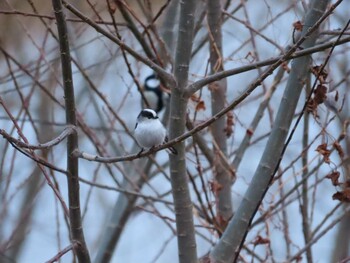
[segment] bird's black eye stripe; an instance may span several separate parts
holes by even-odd
[[[139,116],[140,116],[150,119],[157,119],[158,117],[159,116],[154,116],[152,112],[148,111],[142,111]]]

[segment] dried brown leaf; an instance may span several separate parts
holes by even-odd
[[[340,202],[344,202],[349,203],[350,201],[350,188],[346,188],[345,190],[339,192],[339,191],[334,194],[333,193],[332,199],[335,200],[339,200]]]
[[[253,240],[255,241],[251,242],[256,246],[257,245],[265,244],[269,244],[270,242],[271,241],[267,238],[264,238],[259,235]]]
[[[318,85],[314,92],[314,100],[317,105],[321,104],[326,100],[327,96],[327,87],[323,85]]]
[[[350,180],[346,180],[343,184],[343,187],[346,188],[350,188]]]
[[[317,77],[320,82],[321,83],[325,83],[328,76],[328,73],[326,69],[324,68],[320,71],[323,66],[322,63],[321,65],[317,65],[312,68],[311,70],[313,74]]]
[[[202,100],[198,102],[196,106],[196,110],[195,108],[196,111],[205,110],[206,108],[205,104],[203,100]]]
[[[340,185],[339,181],[340,173],[338,171],[334,171],[329,174],[325,176],[327,177],[325,178],[331,179],[333,185],[336,186]]]
[[[329,164],[330,162],[330,157],[329,159],[330,153],[331,152],[327,149],[327,145],[325,142],[324,144],[320,144],[316,149],[316,151],[320,153],[322,156],[323,154],[324,162]]]
[[[315,116],[317,112],[317,104],[312,97],[308,102],[306,107],[306,111],[309,113],[311,113]]]
[[[339,143],[338,141],[335,141],[333,144],[334,147],[338,153],[341,159],[343,159],[345,155],[342,147]]]

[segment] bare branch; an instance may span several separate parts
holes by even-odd
[[[50,20],[54,20],[56,19],[55,17],[50,15],[46,15],[34,13],[23,12],[15,10],[10,10],[12,11],[6,10],[0,10],[0,14],[5,15],[18,15],[28,17],[41,18]],[[96,24],[109,25],[113,25],[113,23],[112,21],[108,21],[96,20],[94,21]],[[66,20],[67,22],[80,23],[84,23],[86,22],[81,19],[79,19],[67,18]],[[121,26],[126,26],[126,24],[124,23],[116,23]]]
[[[37,150],[40,149],[40,150],[52,148],[52,147],[57,145],[61,142],[68,136],[76,132],[76,127],[71,125],[68,125],[62,132],[62,133],[52,140],[48,142],[44,143],[41,143],[37,145],[33,145],[31,144],[25,143],[15,138],[8,134],[5,130],[1,129],[0,130],[0,135],[1,135],[8,141],[18,146],[19,147],[33,150]]]
[[[323,51],[335,45],[337,46],[346,43],[350,42],[350,37],[345,37],[341,39],[336,41],[332,41],[322,44],[316,45],[312,47],[308,48],[304,48],[300,51],[296,51],[305,40],[317,27],[312,27],[305,37],[301,39],[290,49],[284,54],[271,59],[264,60],[256,63],[252,63],[248,65],[233,69],[223,71],[209,76],[193,83],[187,88],[188,96],[192,95],[194,93],[206,85],[218,80],[241,73],[257,69],[257,68],[272,65],[271,67],[277,66],[276,68],[283,63],[289,60],[309,55],[315,53]],[[321,22],[328,16],[332,13],[331,12],[327,12],[326,16],[324,16]],[[273,70],[269,73],[272,74]]]
[[[296,52],[292,55],[288,56],[288,54],[283,56],[279,56],[278,58],[269,60],[268,64],[274,64],[270,62],[275,62],[275,64],[265,71],[264,75],[262,76],[248,87],[240,96],[219,112],[207,120],[196,126],[190,130],[162,145],[155,147],[151,150],[145,151],[140,154],[136,154],[118,157],[104,157],[78,151],[79,150],[74,151],[74,154],[80,158],[86,159],[90,161],[94,161],[106,163],[120,162],[125,161],[130,161],[138,158],[147,156],[153,153],[169,147],[188,138],[211,125],[211,124],[224,115],[228,112],[236,107],[257,88],[258,88],[260,83],[266,78],[274,71],[275,67],[277,67],[284,62],[288,60],[314,53],[328,48],[333,46],[337,46],[345,43],[350,42],[350,37],[346,37],[348,38],[343,38],[338,41],[333,41],[323,45],[317,46],[300,51]],[[205,79],[206,84],[225,77],[220,75],[220,72],[210,76]],[[236,69],[238,73],[244,72],[250,70],[255,69],[256,65],[254,66],[247,66]],[[202,82],[198,81],[190,85],[189,88],[196,83]]]
[[[47,261],[45,262],[48,263],[53,263],[59,261],[60,261],[61,257],[63,256],[70,251],[73,250],[74,246],[77,246],[77,244],[70,244],[70,245],[66,247],[57,253],[54,257]]]
[[[235,174],[231,174],[224,164],[227,159],[227,146],[228,128],[226,125],[226,120],[223,116],[213,123],[211,130],[213,138],[213,150],[215,158],[213,167],[214,183],[218,186],[214,192],[217,202],[217,220],[219,223],[222,231],[224,230],[233,213],[231,190],[231,182],[234,180]],[[222,33],[221,24],[222,26],[222,16],[220,0],[209,0],[207,3],[207,18],[209,29],[210,47],[209,45],[210,61],[210,73],[213,74],[224,71],[223,62]],[[221,79],[221,80],[211,83],[209,87],[211,94],[211,109],[212,115],[218,114],[225,104],[226,106],[227,79]]]
[[[90,259],[89,252],[86,245],[83,231],[80,204],[80,200],[78,164],[78,158],[72,155],[73,151],[78,148],[78,138],[77,133],[71,133],[67,139],[67,169],[70,175],[67,177],[69,204],[69,211],[70,227],[72,243],[80,245],[74,246],[74,250],[80,263],[89,263]],[[67,28],[61,0],[52,0],[52,4],[54,9],[57,22],[62,69],[65,99],[66,119],[68,125],[76,126],[77,124],[75,109],[75,100],[73,82],[71,64],[70,50],[69,46]]]
[[[284,145],[297,103],[302,89],[309,65],[310,57],[303,57],[295,60],[289,78],[283,97],[284,103],[281,103],[275,120],[275,124],[273,128],[258,167],[242,201],[232,220],[231,220],[222,237],[210,254],[213,261],[217,263],[231,262],[237,258],[239,254],[252,220],[272,180],[278,164],[278,160],[283,150]],[[317,34],[312,34],[331,12],[329,10],[325,13],[329,0],[318,1],[314,0],[305,19],[305,24],[310,25],[310,29],[305,27],[302,33],[304,35],[298,42],[305,38],[304,46],[309,47],[313,46],[316,40]],[[341,0],[336,3],[340,4]]]
[[[83,20],[88,24],[93,27],[96,31],[102,34],[125,50],[136,59],[142,62],[158,73],[161,78],[171,87],[175,86],[173,77],[167,72],[151,60],[142,56],[136,51],[132,48],[116,37],[102,28],[97,24],[93,21],[87,17],[74,7],[65,1],[63,0],[62,2],[65,7],[75,15],[82,19]]]
[[[189,68],[194,34],[194,20],[197,0],[188,0],[186,1],[180,1],[180,22],[178,32],[178,37],[175,55],[174,74],[176,81],[176,86],[172,88],[170,104],[169,139],[172,139],[183,134],[186,127],[186,114],[187,100],[184,96],[185,87],[188,85]],[[171,176],[172,191],[174,200],[176,220],[178,248],[179,263],[193,263],[197,262],[197,256],[195,234],[192,210],[192,204],[187,181],[187,174],[185,152],[185,145],[183,141],[174,146],[179,154],[169,156]]]

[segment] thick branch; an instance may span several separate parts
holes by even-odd
[[[184,90],[187,85],[190,59],[193,41],[194,23],[194,15],[197,0],[188,0],[186,1],[180,1],[180,21],[178,33],[178,37],[176,51],[174,73],[177,85],[172,90],[170,106],[169,139],[173,139],[181,135],[185,132],[186,122],[186,118],[187,100],[184,96]],[[192,263],[197,262],[196,244],[191,201],[187,180],[187,176],[185,152],[185,144],[182,142],[175,145],[178,155],[170,155],[170,165],[172,189],[175,209],[179,258],[179,263]]]
[[[82,221],[80,207],[79,184],[78,163],[78,158],[72,155],[73,151],[78,148],[78,136],[76,132],[67,136],[67,170],[70,176],[67,176],[69,207],[70,230],[71,234],[72,244],[80,244],[74,247],[74,250],[80,263],[90,263],[90,258],[88,250],[86,246],[82,225]],[[72,74],[70,52],[65,16],[63,12],[61,0],[52,0],[52,2],[55,13],[59,38],[61,60],[63,79],[64,92],[66,115],[66,121],[68,125],[76,126],[77,124],[75,109],[75,101]]]
[[[277,62],[279,67],[283,62],[315,53],[326,50],[328,48],[330,48],[335,45],[337,46],[346,43],[350,42],[350,37],[345,37],[340,40],[327,42],[328,43],[321,44],[308,48],[304,47],[301,51],[296,51],[304,41],[306,37],[310,35],[316,27],[313,26],[307,34],[301,39],[290,49],[284,54],[273,58],[254,63],[244,66],[219,72],[192,83],[187,89],[188,96],[190,96],[197,91],[203,87],[215,81],[228,77],[241,73],[256,69],[259,67],[273,65]],[[321,22],[330,15],[331,11],[337,6],[333,5],[329,13],[328,11],[320,22]]]
[[[310,57],[303,57],[294,60],[286,88],[277,114],[275,122],[261,160],[252,180],[238,209],[219,242],[214,248],[210,255],[213,261],[217,263],[224,263],[233,262],[238,256],[251,222],[273,178],[277,163],[282,152],[299,98],[309,66]],[[319,25],[322,18],[322,14],[328,5],[329,0],[321,0],[323,1],[314,0],[310,10],[306,16],[305,25]],[[306,47],[311,47],[316,42],[316,34],[310,34],[303,44]],[[305,27],[301,35],[305,36],[311,30]],[[311,27],[314,33],[316,27]]]
[[[124,177],[121,183],[124,191],[119,196],[112,209],[111,215],[104,230],[94,262],[96,263],[103,262],[109,262],[113,255],[122,234],[123,229],[134,209],[135,203],[140,197],[152,200],[143,196],[139,193],[135,191],[135,195],[130,195],[130,192],[134,192],[134,190],[141,189],[143,185],[147,180],[153,163],[153,157],[149,158],[144,158],[137,161],[139,162],[122,163],[126,173],[131,179]],[[166,17],[168,18],[163,22],[171,23],[173,29],[174,27],[173,19],[169,18],[168,14],[176,15],[177,5],[178,7],[177,1],[172,1],[168,9]],[[174,43],[171,33],[163,37],[166,42]],[[161,57],[164,61],[168,60],[168,54],[165,56],[166,51],[157,51],[162,55]],[[165,112],[164,116],[169,117]],[[142,170],[142,173],[138,172]],[[157,201],[155,198],[153,201]],[[146,175],[146,178],[143,176]],[[171,37],[171,39],[167,38]],[[127,52],[123,52],[123,54]]]
[[[232,175],[224,166],[221,154],[227,159],[226,124],[226,119],[223,117],[214,122],[211,128],[214,142],[213,148],[215,159],[214,166],[214,176],[215,180],[218,184],[220,189],[215,192],[217,205],[217,213],[218,221],[222,230],[225,228],[229,220],[232,216],[233,211],[231,193],[231,187]],[[209,27],[210,45],[210,62],[211,74],[223,71],[222,37],[221,28],[222,23],[221,21],[222,17],[220,0],[207,0],[207,18]],[[218,114],[226,103],[227,79],[225,78],[218,81],[211,83],[210,87],[211,97],[211,107],[212,115]]]

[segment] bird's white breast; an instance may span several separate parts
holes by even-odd
[[[148,148],[162,144],[164,142],[166,134],[166,131],[164,127],[161,122],[157,119],[154,119],[150,120],[146,120],[138,124],[135,130],[135,137],[141,147]]]

